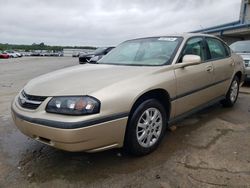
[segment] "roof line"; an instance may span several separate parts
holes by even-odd
[[[203,29],[192,31],[190,32],[194,33],[205,32],[209,32],[211,30],[216,30],[223,29],[223,28],[231,26],[232,28],[232,26],[236,26],[240,24],[242,22],[239,20],[237,21],[236,21],[220,25],[216,26],[210,27]]]
[[[209,33],[207,34],[217,32],[221,32],[221,36],[222,35],[224,31],[232,29],[238,29],[244,27],[250,27],[250,24],[241,24],[237,25],[229,26],[227,27],[214,29],[210,30],[204,31],[204,33]],[[192,32],[194,33],[198,33],[197,30],[196,32]]]

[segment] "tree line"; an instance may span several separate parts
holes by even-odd
[[[47,45],[43,43],[39,43],[39,44],[34,43],[31,45],[13,44],[6,44],[0,43],[0,50],[4,51],[5,50],[15,50],[19,51],[20,50],[28,52],[30,51],[37,50],[57,51],[61,51],[65,48],[69,48],[86,49],[96,49],[95,47],[89,46],[53,46]]]

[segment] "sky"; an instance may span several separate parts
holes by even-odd
[[[103,46],[116,45],[125,40],[141,37],[164,35],[170,34],[187,32],[238,20],[239,16],[241,0],[7,0],[0,0],[0,43],[23,44],[30,44],[43,42],[50,45],[68,45],[73,46],[77,45],[86,46]]]

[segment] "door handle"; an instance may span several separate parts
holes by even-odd
[[[210,65],[211,66],[207,66],[206,69],[207,72],[212,72],[213,71],[213,67]]]
[[[231,63],[231,66],[234,66],[235,64],[235,62],[233,60]]]

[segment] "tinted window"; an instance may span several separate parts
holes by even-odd
[[[229,55],[227,50],[226,49],[224,45],[220,40],[212,38],[206,38],[206,39],[210,53],[210,59],[218,59],[225,58]]]
[[[185,46],[182,54],[182,58],[181,57],[180,62],[182,62],[182,59],[185,55],[196,55],[200,56],[202,61],[205,61],[207,59],[206,56],[205,48],[203,40],[201,37],[197,37],[199,38],[193,38],[189,39]]]

